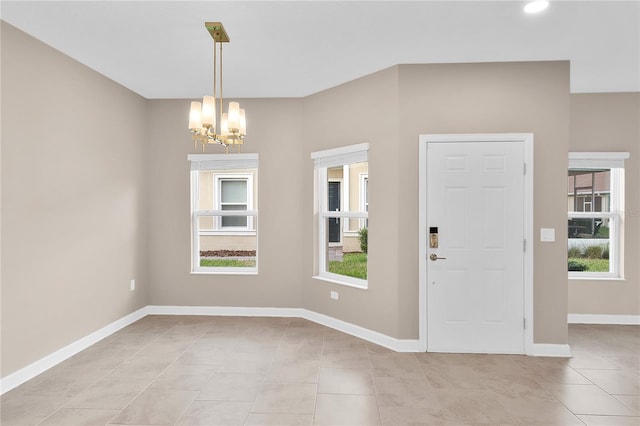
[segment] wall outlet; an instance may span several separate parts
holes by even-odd
[[[335,300],[338,300],[339,298],[339,293],[336,291],[331,291],[330,293],[330,297]]]
[[[131,279],[130,282],[130,291],[134,291],[136,286],[135,279]]]

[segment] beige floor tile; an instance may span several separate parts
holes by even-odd
[[[640,417],[606,416],[580,415],[579,418],[586,426],[636,426],[640,425]]]
[[[603,356],[597,355],[592,353],[588,353],[578,352],[572,351],[572,358],[569,359],[569,364],[572,368],[577,369],[619,369],[619,366],[614,363],[609,359]]]
[[[302,360],[320,360],[322,352],[322,340],[321,338],[319,342],[295,341],[297,342],[286,341],[282,341],[273,355],[273,362],[292,362]]]
[[[424,375],[428,381],[434,388],[439,389],[486,389],[488,386],[485,376],[474,371],[471,365],[443,365],[436,369],[431,369],[424,371]]]
[[[224,363],[226,359],[233,356],[233,353],[227,349],[222,344],[218,344],[214,347],[200,346],[193,346],[182,353],[176,362],[179,364],[211,366],[220,366]]]
[[[548,388],[541,384],[533,378],[527,375],[514,375],[506,373],[504,374],[496,374],[484,376],[485,389],[495,392],[497,395],[518,398],[526,398],[556,400],[555,396]]]
[[[632,416],[640,416],[640,396],[634,395],[613,395],[614,397],[632,410]]]
[[[252,404],[249,402],[231,402],[209,401],[194,401],[187,409],[180,419],[177,421],[176,425],[193,426],[242,426],[246,419]]]
[[[134,356],[121,364],[107,375],[105,378],[116,379],[129,379],[133,378],[142,379],[154,379],[172,364],[172,361],[164,359],[160,360],[149,356],[140,357]]]
[[[493,424],[513,424],[514,420],[501,403],[493,392],[482,390],[447,390],[439,391],[437,396],[442,406],[445,423],[452,423]]]
[[[115,409],[120,410],[130,403],[139,393],[149,385],[149,381],[145,379],[125,379],[104,379],[80,393],[68,402],[64,407],[69,408],[102,409]]]
[[[320,360],[299,360],[295,361],[278,361],[271,364],[267,372],[266,378],[266,382],[273,383],[318,383],[319,368]]]
[[[435,405],[439,405],[439,401],[433,388],[425,380],[388,377],[376,377],[374,380],[374,386],[379,406],[429,407]]]
[[[183,365],[175,364],[166,370],[154,380],[149,389],[196,390],[201,390],[209,381],[212,375],[221,368],[217,366],[195,365]]]
[[[372,377],[370,369],[347,369],[325,368],[320,368],[319,378],[318,393],[345,394],[356,394],[371,395],[375,394]]]
[[[253,413],[272,413],[295,414],[313,414],[316,396],[316,391],[317,385],[313,384],[267,384],[259,391],[251,411]]]
[[[60,407],[69,401],[70,397],[58,397],[31,395],[20,394],[2,401],[0,412],[0,424],[5,426],[12,425],[18,426],[35,425],[52,414]]]
[[[560,384],[585,385],[592,384],[589,380],[570,367],[568,364],[549,364],[545,365],[535,364],[527,365],[522,367],[528,374],[542,385],[551,384]]]
[[[245,426],[311,426],[313,423],[313,415],[289,414],[274,414],[254,413],[250,413],[245,423]]]
[[[640,370],[640,356],[636,354],[632,354],[624,356],[623,355],[613,356],[605,356],[606,359],[621,369],[627,369],[636,370],[636,371]]]
[[[165,361],[168,363],[172,363],[176,360],[191,346],[190,344],[174,343],[159,343],[155,342],[146,346],[132,357],[143,357],[149,359],[153,359],[157,361]]]
[[[60,367],[71,369],[100,369],[109,370],[114,368],[136,353],[142,346],[135,346],[132,344],[107,344],[99,341],[99,343],[77,354],[60,364]]]
[[[438,402],[437,405],[425,407],[400,407],[380,406],[379,409],[382,425],[402,426],[409,425],[413,426],[444,425],[444,419],[442,409]]]
[[[144,424],[153,425],[170,425],[174,424],[196,396],[198,392],[192,391],[183,391],[149,390],[142,393],[134,400],[118,415],[110,422],[113,424],[140,425]]]
[[[369,359],[374,377],[397,377],[414,378],[420,370],[420,364],[414,354],[410,353],[391,353],[393,354],[369,353]]]
[[[515,423],[523,425],[544,425],[549,426],[553,425],[562,426],[572,426],[570,425],[582,426],[582,423],[573,413],[557,400],[553,400],[538,398],[507,397],[503,396],[498,398],[500,403],[505,409]]]
[[[107,374],[109,370],[93,369],[69,369],[57,367],[46,372],[25,384],[21,390],[24,394],[50,396],[66,397],[75,395],[94,384]]]
[[[257,338],[246,338],[238,341],[229,348],[235,353],[266,354],[270,354],[276,351],[278,344],[282,337],[270,337],[260,336]]]
[[[119,413],[119,410],[84,409],[76,408],[65,408],[57,411],[38,425],[47,426],[103,426],[109,422],[115,415]]]
[[[575,414],[592,415],[599,415],[626,416],[633,415],[632,410],[606,392],[594,385],[558,385],[554,390],[556,397],[568,408]]]
[[[266,374],[267,371],[271,363],[271,355],[267,355],[259,353],[234,353],[233,356],[226,358],[224,362],[222,363],[220,372],[227,373],[255,373]]]
[[[638,371],[630,370],[602,370],[580,369],[579,372],[608,393],[613,394],[640,395],[640,374]]]
[[[349,345],[344,345],[329,347],[327,347],[326,340],[321,357],[320,366],[322,367],[339,368],[368,368],[370,367],[368,355],[365,345],[357,344],[351,348]]]
[[[371,426],[380,424],[380,418],[375,397],[368,395],[347,395],[325,394],[319,394],[317,398],[314,419],[314,425],[366,425]]]
[[[227,401],[238,401],[253,402],[262,386],[264,381],[264,376],[259,374],[236,374],[216,373],[211,376],[209,381],[201,390],[197,397],[198,400]]]

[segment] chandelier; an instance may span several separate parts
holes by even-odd
[[[200,142],[203,152],[207,144],[219,144],[224,146],[226,154],[230,145],[238,145],[238,152],[246,137],[246,124],[245,111],[239,107],[239,102],[229,102],[228,111],[223,114],[222,64],[222,44],[230,41],[221,22],[206,22],[205,26],[214,40],[213,51],[213,96],[204,96],[202,102],[191,102],[189,121],[189,127],[195,146]],[[220,120],[217,119],[216,108],[217,102],[219,106]],[[218,95],[218,79],[219,81],[219,98]],[[215,50],[219,47],[219,53]]]

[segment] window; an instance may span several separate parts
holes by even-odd
[[[346,147],[315,152],[311,155],[315,165],[315,192],[317,211],[318,249],[316,277],[341,284],[367,289],[368,222],[368,144],[359,144]]]
[[[253,175],[238,174],[234,175],[223,174],[225,175],[215,174],[217,192],[213,195],[219,194],[219,197],[215,197],[217,201],[217,210],[226,211],[242,211],[251,210],[252,198],[248,196],[254,193],[250,190]],[[220,216],[219,229],[232,230],[251,230],[248,216]]]
[[[570,153],[567,185],[568,197],[568,269],[570,278],[617,278],[622,276],[622,250],[621,239],[624,216],[624,159],[628,158],[628,153],[586,152],[582,153]]]
[[[194,154],[188,156],[191,166],[191,205],[192,227],[192,272],[201,273],[257,273],[257,188],[258,154]]]

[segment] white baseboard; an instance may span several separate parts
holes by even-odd
[[[399,339],[346,322],[335,318],[304,309],[304,314],[303,318],[314,322],[337,330],[398,352],[419,352],[420,345],[418,339]]]
[[[70,344],[0,379],[0,395],[7,392],[78,353],[132,323],[148,315],[147,307],[144,307]]]
[[[296,308],[282,308],[260,307],[233,307],[211,306],[170,306],[151,305],[147,306],[148,315],[172,315],[231,316],[262,317],[303,317],[303,313],[304,309]]]
[[[614,325],[640,325],[640,315],[618,315],[596,314],[568,314],[568,324],[591,324]]]
[[[538,344],[534,343],[532,346],[532,352],[526,354],[532,356],[545,357],[572,357],[569,344]]]
[[[308,310],[299,308],[225,307],[193,306],[148,306],[148,313],[159,315],[195,315],[218,316],[246,316],[269,317],[299,317],[323,325],[399,352],[419,352],[419,340],[398,339],[331,317]]]

